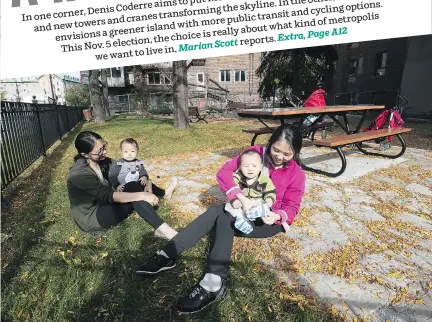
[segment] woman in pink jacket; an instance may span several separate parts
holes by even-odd
[[[279,127],[271,136],[266,147],[260,146],[253,146],[248,149],[258,151],[264,160],[263,169],[271,179],[276,189],[276,200],[269,215],[253,222],[253,231],[247,235],[242,233],[233,226],[234,220],[224,209],[224,204],[212,207],[198,217],[181,231],[161,250],[154,255],[135,272],[140,275],[154,275],[160,272],[174,268],[177,260],[181,253],[192,247],[202,238],[213,230],[215,234],[215,240],[209,257],[205,276],[201,281],[190,289],[185,297],[178,298],[177,309],[183,313],[191,313],[198,312],[217,299],[225,296],[232,247],[234,237],[267,238],[288,230],[299,210],[305,187],[305,174],[300,165],[299,153],[302,147],[302,136],[298,128],[288,124]],[[217,179],[220,187],[226,194],[228,200],[233,201],[237,199],[241,202],[243,210],[249,209],[252,205],[251,200],[245,197],[239,187],[234,184],[233,174],[238,168],[239,155],[225,163],[217,173]]]

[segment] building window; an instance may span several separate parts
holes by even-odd
[[[220,70],[219,75],[219,81],[222,82],[230,82],[231,80],[231,71],[229,70]]]
[[[171,82],[169,78],[159,72],[149,72],[148,74],[147,72],[148,78],[148,84],[151,85],[157,85],[170,84]]]
[[[161,77],[160,73],[151,72],[149,73],[148,74],[148,81],[149,85],[158,85],[162,84],[161,81]]]
[[[353,75],[357,74],[358,69],[359,61],[358,59],[351,59],[349,63],[349,75]]]
[[[121,76],[121,71],[120,67],[115,67],[117,68],[112,68],[110,69],[111,73],[111,77],[114,78],[120,78]]]
[[[388,53],[384,52],[383,52],[376,54],[375,71],[375,76],[384,76],[386,72],[387,62],[388,57]]]
[[[247,72],[244,70],[236,70],[235,73],[235,82],[246,82],[246,78]]]
[[[197,83],[201,84],[204,83],[204,73],[197,73]]]

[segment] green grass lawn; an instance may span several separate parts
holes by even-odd
[[[138,277],[134,273],[134,268],[163,245],[165,241],[154,238],[152,228],[137,216],[132,216],[122,224],[101,236],[91,236],[79,234],[71,221],[65,181],[75,153],[73,141],[79,130],[88,129],[100,133],[109,143],[109,157],[119,157],[118,142],[128,136],[136,138],[140,144],[142,158],[163,157],[175,164],[175,155],[195,151],[215,151],[223,148],[246,147],[251,137],[241,133],[242,125],[225,123],[203,124],[193,124],[189,131],[174,130],[170,119],[126,119],[120,116],[105,124],[85,124],[75,129],[73,133],[52,147],[46,159],[37,163],[5,191],[2,203],[2,232],[9,237],[2,244],[2,320],[9,321],[237,321],[330,321],[329,317],[314,306],[300,306],[283,295],[290,289],[276,279],[274,273],[254,262],[252,254],[245,253],[232,262],[229,284],[229,292],[225,299],[196,315],[182,317],[172,309],[178,295],[182,294],[201,277],[208,253],[209,244],[206,238],[184,254],[178,266],[174,270],[153,278]],[[171,216],[169,206],[163,203],[157,212],[172,226],[180,225],[176,218]]]

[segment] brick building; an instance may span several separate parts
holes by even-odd
[[[262,55],[261,53],[253,53],[249,54],[206,58],[202,59],[196,59],[188,61],[189,66],[188,71],[189,96],[193,98],[205,95],[206,80],[209,80],[207,85],[209,96],[208,105],[223,105],[219,98],[230,101],[245,103],[249,105],[259,105],[261,101],[258,91],[260,80],[255,73],[260,64]],[[154,64],[142,65],[144,72],[141,88],[151,95],[152,104],[162,104],[162,101],[172,103],[172,62],[163,62]],[[119,81],[113,82],[114,75],[108,75],[109,91],[111,95],[120,95],[125,93],[114,88],[124,88],[129,84],[133,86],[135,82],[131,67],[121,67],[117,74]],[[224,90],[219,90],[220,87],[229,91],[226,97]],[[85,72],[82,75],[85,83]]]
[[[389,39],[336,45],[338,54],[338,59],[334,76],[332,92],[329,96],[328,103],[337,105],[342,104],[381,104],[391,107],[395,105],[398,94],[405,95],[409,98],[410,113],[418,114],[430,111],[431,107],[425,94],[432,89],[431,77],[432,73],[432,35],[404,38]]]
[[[261,81],[257,76],[255,72],[260,65],[262,57],[262,53],[252,53],[248,54],[205,58],[203,66],[191,66],[188,71],[188,83],[205,86],[206,77],[216,82],[222,87],[228,90],[228,100],[247,104],[252,106],[261,104],[261,99],[258,90]],[[198,92],[206,90],[202,87],[195,87],[190,85],[189,92]],[[209,82],[208,86],[213,87],[218,86],[213,82]],[[214,90],[213,93],[217,94],[218,91]],[[221,95],[223,93],[219,91]]]

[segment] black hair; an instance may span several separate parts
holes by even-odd
[[[139,150],[139,146],[136,140],[132,138],[127,138],[123,140],[122,140],[120,144],[120,149],[122,149],[122,147],[123,143],[127,143],[132,144],[136,146],[137,150]]]
[[[75,147],[78,153],[73,160],[76,161],[80,159],[83,159],[84,157],[81,153],[86,153],[84,154],[90,153],[93,149],[97,141],[102,139],[102,137],[98,134],[94,132],[90,131],[81,131],[77,136],[75,140]]]
[[[302,148],[303,138],[300,128],[291,124],[283,124],[274,131],[268,141],[266,152],[267,156],[270,157],[270,153],[272,145],[276,142],[283,139],[288,143],[292,150],[294,154],[292,159],[299,165],[301,165],[300,156],[300,152]]]
[[[254,150],[248,150],[244,151],[242,154],[241,152],[240,159],[239,158],[241,164],[242,159],[244,155],[250,155],[257,154],[260,158],[260,162],[261,160],[261,156],[259,152]]]

